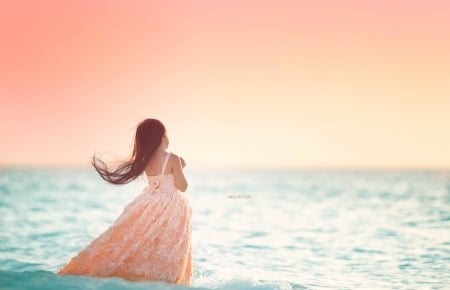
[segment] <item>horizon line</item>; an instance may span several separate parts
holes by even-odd
[[[450,166],[410,166],[396,165],[374,166],[369,165],[349,166],[318,166],[306,165],[304,166],[197,166],[185,168],[184,171],[211,170],[237,170],[241,171],[250,170],[266,170],[289,171],[419,171],[450,171]],[[91,165],[75,164],[0,164],[0,169],[93,169]]]

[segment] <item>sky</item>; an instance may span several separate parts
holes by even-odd
[[[85,166],[95,151],[109,160],[124,159],[130,155],[135,127],[144,118],[157,118],[165,124],[170,140],[169,150],[181,156],[193,168],[450,168],[450,13],[450,2],[442,0],[340,1],[233,0],[149,1],[49,1],[4,0],[0,5],[0,166]]]

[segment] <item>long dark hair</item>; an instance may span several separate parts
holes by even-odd
[[[109,170],[105,162],[93,155],[91,162],[92,165],[101,177],[101,178],[110,183],[118,185],[128,183],[134,180],[143,173],[145,167],[161,143],[162,138],[166,131],[164,125],[158,119],[146,119],[138,124],[135,135],[133,152],[129,160],[122,162],[115,170]]]

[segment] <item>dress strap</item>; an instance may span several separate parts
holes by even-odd
[[[165,175],[164,174],[168,160],[171,153],[172,152],[168,152],[168,154],[167,154],[162,167],[161,175]]]

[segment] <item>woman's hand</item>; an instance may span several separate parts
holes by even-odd
[[[180,159],[182,167],[183,169],[186,165],[186,162],[185,161],[181,156]]]

